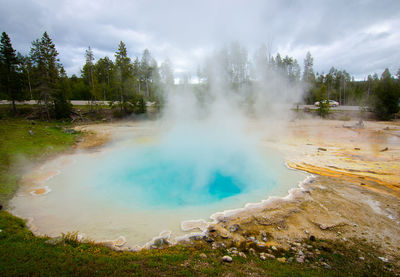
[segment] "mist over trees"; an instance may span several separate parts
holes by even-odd
[[[343,105],[352,105],[369,106],[376,114],[379,119],[391,119],[399,110],[400,88],[399,80],[400,70],[395,77],[386,69],[379,78],[378,74],[369,75],[364,81],[357,81],[345,70],[331,67],[328,73],[314,73],[314,59],[308,51],[302,65],[292,57],[278,53],[272,55],[263,43],[252,55],[240,42],[234,42],[213,53],[198,68],[196,82],[191,82],[190,73],[182,75],[180,84],[176,84],[172,62],[168,59],[160,63],[155,60],[149,50],[145,49],[140,56],[131,57],[123,40],[117,45],[114,57],[96,57],[90,45],[84,54],[85,60],[79,76],[73,75],[69,77],[60,62],[55,45],[45,31],[41,39],[34,40],[29,55],[24,56],[14,50],[7,34],[3,32],[1,37],[0,54],[1,86],[0,97],[12,101],[13,112],[17,113],[16,101],[33,99],[38,100],[42,116],[47,119],[68,117],[72,110],[70,99],[91,101],[110,101],[112,106],[118,107],[122,114],[146,112],[146,102],[151,101],[161,106],[166,91],[182,86],[190,86],[201,92],[205,92],[216,85],[220,88],[239,93],[249,104],[258,102],[255,91],[264,91],[271,94],[269,101],[280,99],[284,101],[311,104],[326,99],[334,100]],[[287,97],[296,92],[296,97]]]

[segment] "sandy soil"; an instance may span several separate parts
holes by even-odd
[[[274,199],[259,207],[245,210],[233,215],[221,214],[217,219],[217,223],[209,229],[209,235],[217,242],[232,243],[238,245],[244,242],[257,241],[261,247],[275,245],[288,249],[292,242],[308,238],[312,235],[317,238],[350,241],[361,240],[375,245],[386,254],[389,260],[399,265],[400,241],[400,124],[385,122],[364,122],[364,128],[357,127],[357,122],[324,120],[300,120],[289,124],[287,133],[267,139],[263,142],[283,152],[290,167],[311,173],[316,176],[313,180],[299,189],[295,190],[284,200]]]

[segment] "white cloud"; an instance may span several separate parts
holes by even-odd
[[[222,0],[184,1],[175,0],[167,1],[123,0],[117,1],[95,0],[65,0],[61,1],[41,0],[32,1],[24,0],[0,0],[0,26],[9,34],[16,49],[26,54],[29,50],[31,41],[40,37],[46,29],[54,41],[68,73],[78,73],[84,59],[84,51],[90,45],[94,50],[96,59],[106,55],[112,59],[121,39],[126,43],[129,55],[133,57],[141,54],[147,47],[160,63],[167,58],[171,60],[177,71],[191,70],[195,74],[197,64],[214,49],[234,40],[238,40],[250,50],[258,48],[261,43],[267,43],[274,54],[278,51],[283,55],[287,54],[296,57],[301,65],[306,52],[310,50],[314,57],[315,71],[326,72],[333,66],[344,69],[361,78],[372,72],[380,73],[387,66],[394,72],[400,67],[398,46],[400,39],[399,23],[400,13],[400,2],[387,0],[379,1],[348,1],[344,0],[328,1],[311,0],[307,1]]]

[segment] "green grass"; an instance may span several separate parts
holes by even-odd
[[[74,143],[76,138],[80,134],[69,134],[64,132],[63,128],[68,127],[67,123],[53,122],[28,121],[21,119],[0,119],[0,203],[5,204],[8,199],[12,196],[18,187],[19,172],[21,171],[21,167],[29,163],[36,162],[52,154],[60,152],[69,148]]]
[[[24,221],[3,210],[0,213],[0,276],[16,276],[27,275],[54,276],[77,275],[89,276],[96,275],[177,276],[219,276],[231,273],[231,276],[295,276],[378,276],[391,275],[385,265],[374,256],[366,253],[375,253],[375,249],[368,245],[358,244],[357,248],[335,242],[306,242],[321,250],[321,257],[332,266],[332,270],[321,267],[313,267],[311,263],[300,264],[296,263],[281,263],[275,260],[262,261],[256,256],[251,256],[246,249],[247,259],[234,257],[233,263],[228,264],[221,261],[222,256],[227,254],[225,249],[212,250],[209,244],[201,241],[186,245],[178,245],[163,249],[146,250],[135,253],[127,252],[117,252],[103,246],[89,242],[85,243],[78,243],[73,236],[67,236],[57,245],[46,244],[47,238],[34,236],[26,226]],[[44,158],[69,148],[80,134],[67,134],[62,129],[70,126],[66,123],[54,122],[35,122],[34,126],[30,121],[9,118],[0,120],[0,198],[3,203],[10,198],[18,187],[19,170],[26,161],[37,162]],[[358,249],[363,251],[366,261],[360,261]],[[293,253],[280,251],[280,256],[291,257]],[[208,258],[200,258],[200,253],[205,253]],[[33,131],[34,135],[29,134],[29,130]]]
[[[136,253],[114,251],[102,246],[91,243],[78,243],[73,240],[66,239],[57,245],[49,245],[44,242],[48,239],[33,236],[25,226],[24,221],[13,216],[3,210],[0,214],[0,264],[0,275],[52,275],[113,275],[136,274],[142,276],[155,276],[160,275],[177,276],[220,275],[225,272],[231,272],[243,276],[253,272],[269,276],[318,276],[322,273],[328,276],[334,273],[321,269],[302,268],[297,265],[282,264],[274,260],[262,261],[254,256],[246,259],[235,257],[233,263],[228,264],[221,262],[221,257],[226,253],[222,250],[213,250],[199,242],[192,246],[175,246],[164,249],[157,249],[149,251],[143,251]],[[207,259],[200,258],[200,253],[206,253]]]
[[[0,276],[40,275],[48,276],[69,275],[82,275],[86,276],[99,275],[127,275],[134,274],[140,276],[220,276],[229,272],[236,276],[247,276],[251,274],[255,276],[391,276],[388,271],[383,270],[384,266],[375,259],[369,259],[366,254],[366,262],[361,262],[358,258],[359,253],[353,249],[349,249],[344,245],[331,244],[326,248],[327,242],[314,242],[314,246],[324,248],[320,246],[325,244],[326,250],[321,250],[323,259],[333,267],[329,270],[322,267],[312,268],[310,264],[286,263],[281,263],[275,260],[269,260],[263,261],[258,258],[247,253],[248,258],[233,257],[233,263],[223,263],[221,257],[227,253],[222,249],[213,250],[203,242],[196,242],[192,245],[178,245],[163,249],[146,250],[135,253],[129,252],[117,252],[100,245],[89,243],[79,243],[72,239],[65,239],[57,245],[50,245],[45,242],[48,238],[36,237],[25,227],[24,221],[11,215],[4,211],[0,211],[0,218]],[[201,258],[200,253],[205,253],[208,258]],[[283,253],[287,257],[291,257],[291,253]],[[335,251],[328,248],[335,247],[339,249]]]

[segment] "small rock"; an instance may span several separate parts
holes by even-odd
[[[249,252],[251,255],[256,255],[256,251],[252,248],[251,249],[250,247]]]
[[[227,239],[229,237],[229,233],[226,231],[221,231],[220,233],[220,237],[224,239]]]
[[[356,147],[355,146],[354,150],[360,150],[360,148]]]
[[[316,255],[320,255],[321,254],[319,249],[316,249],[315,252]]]
[[[296,260],[298,263],[303,263],[304,261],[304,256],[299,256],[301,257],[297,257]]]
[[[272,259],[275,259],[276,257],[272,254],[267,253],[266,252],[265,257]]]
[[[361,260],[365,260],[365,258],[361,256],[358,258]]]
[[[262,248],[266,247],[266,244],[263,242],[258,242],[257,245],[258,247]]]
[[[241,227],[237,224],[234,224],[227,229],[231,232],[235,232],[239,230],[240,228]]]
[[[273,251],[277,251],[278,249],[277,250],[276,246],[272,246],[271,248]]]
[[[325,268],[327,269],[331,269],[332,267],[328,264],[324,262],[325,263],[322,263]]]
[[[382,152],[388,151],[388,147],[385,148],[379,151]]]
[[[390,261],[386,258],[384,257],[379,257],[377,258],[386,263],[387,263]]]
[[[199,241],[204,238],[204,235],[199,235],[196,234],[189,236],[189,239],[192,240]]]
[[[201,253],[199,256],[201,257],[199,258],[206,259],[207,257],[208,256],[204,253]]]
[[[64,133],[71,134],[76,134],[77,132],[75,130],[71,129],[66,129],[65,128]]]
[[[325,148],[320,147],[319,146],[318,151],[327,151],[327,149]]]
[[[206,236],[205,235],[204,240],[209,243],[215,242],[214,241],[214,239],[210,237]]]
[[[210,226],[208,229],[208,233],[209,231],[211,233],[216,231],[216,230],[214,226]]]
[[[280,257],[282,258],[277,258],[277,261],[284,263],[286,262],[286,258],[284,257]]]
[[[57,236],[59,237],[55,237],[50,239],[44,242],[47,244],[54,245],[56,245],[62,242],[63,241],[63,237],[61,236]]]
[[[171,244],[169,240],[168,242],[168,239],[164,237],[165,238],[159,238],[155,240],[154,239],[153,245],[157,247],[157,248],[167,246]],[[123,237],[119,237],[121,238],[119,239],[122,244],[122,245],[115,245],[119,247],[120,247],[125,244],[126,242],[125,238]],[[120,239],[122,238],[122,240]],[[190,239],[192,239],[191,237]]]
[[[0,233],[4,230],[0,229]]]
[[[309,231],[307,230],[305,230],[305,234],[309,235]]]
[[[230,252],[234,255],[238,255],[239,251],[235,250],[233,250]]]
[[[240,252],[237,254],[241,257],[246,259],[247,257],[245,253],[241,252]]]
[[[266,260],[266,258],[265,253],[260,253],[260,259],[264,261]]]
[[[267,237],[263,237],[262,241],[263,240],[265,242],[269,241],[268,240]]]
[[[32,136],[35,134],[32,130],[29,130],[28,133]]]
[[[222,259],[225,263],[226,262],[231,263],[233,259],[232,258],[232,257],[225,255],[227,256],[223,256]]]
[[[312,249],[314,247],[311,245],[307,245],[307,247],[306,245],[307,249]]]
[[[328,229],[328,226],[324,224],[321,224],[320,227],[321,230],[325,230]]]
[[[287,261],[289,262],[287,263],[292,263],[294,259],[295,258],[291,257],[290,258],[289,257]]]

